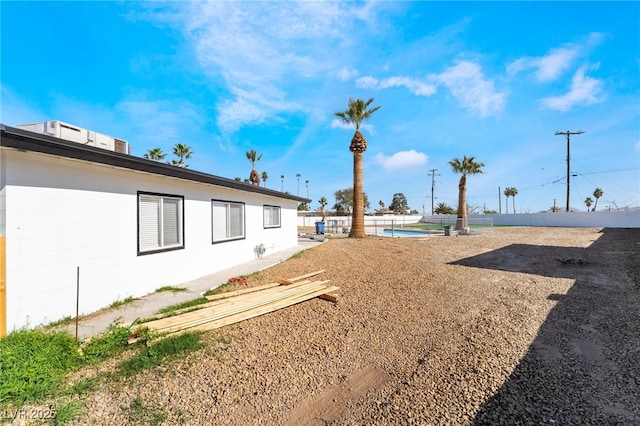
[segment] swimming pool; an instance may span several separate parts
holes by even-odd
[[[411,230],[401,229],[381,228],[379,229],[373,229],[369,230],[370,234],[379,236],[394,237],[425,237],[431,235],[440,234],[444,231],[436,230]]]

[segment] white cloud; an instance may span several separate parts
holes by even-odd
[[[374,89],[378,88],[379,80],[373,77],[369,76],[365,76],[358,78],[356,81],[356,87],[368,89]]]
[[[339,80],[339,81],[344,82],[351,80],[353,78],[357,77],[359,73],[356,69],[350,69],[346,67],[343,67],[338,71],[337,76]]]
[[[562,111],[566,111],[578,104],[589,105],[601,102],[605,99],[602,93],[602,82],[599,80],[586,76],[584,67],[577,71],[573,77],[570,91],[566,94],[561,96],[544,98],[541,102],[547,109]]]
[[[353,130],[354,128],[352,124],[345,123],[345,122],[337,118],[334,118],[331,123],[330,126],[333,130],[334,128],[347,129],[351,129]]]
[[[469,61],[464,61],[448,68],[444,72],[432,76],[433,80],[443,85],[448,88],[455,98],[457,98],[467,110],[477,113],[482,117],[500,113],[504,107],[506,94],[496,91],[493,81],[485,78],[479,66]]]
[[[406,77],[395,76],[380,80],[371,76],[364,76],[356,80],[356,86],[360,88],[371,89],[384,89],[396,87],[404,87],[417,96],[430,96],[436,92],[436,88],[434,85],[421,82],[417,80]]]
[[[552,49],[544,56],[519,58],[507,66],[507,70],[508,74],[513,75],[529,69],[534,69],[536,79],[539,81],[552,81],[558,78],[571,68],[574,61],[581,55],[590,48],[599,44],[604,38],[603,34],[595,32],[589,34],[581,44],[570,43],[560,47]]]
[[[640,139],[636,144],[635,146],[635,150],[639,152],[640,152]]]
[[[572,62],[576,57],[579,50],[575,47],[564,47],[551,50],[547,55],[539,57],[527,57],[521,58],[508,65],[507,72],[512,75],[531,68],[535,69],[535,76],[538,81],[550,81],[554,80],[560,76],[571,66]]]
[[[373,10],[375,5],[335,2],[198,2],[189,4],[188,12],[183,14],[187,36],[192,40],[200,66],[217,84],[228,87],[233,95],[218,102],[218,124],[224,131],[232,132],[247,124],[263,121],[287,112],[300,112],[300,106],[285,99],[293,95],[284,92],[283,88],[298,79],[308,82],[339,69],[337,77],[342,80],[353,78],[357,75],[357,71],[341,67],[342,57],[335,55],[336,44],[346,49],[353,43],[351,36],[353,25],[361,25],[374,19]],[[252,97],[242,93],[258,94]]]
[[[422,165],[426,163],[428,159],[427,155],[412,149],[408,151],[400,151],[390,156],[387,156],[382,153],[378,153],[374,158],[375,162],[381,165],[387,171],[410,168]]]

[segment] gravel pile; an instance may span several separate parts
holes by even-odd
[[[316,299],[203,335],[207,347],[181,360],[147,372],[126,383],[104,384],[100,390],[85,397],[88,414],[79,424],[133,424],[146,422],[130,415],[133,400],[166,415],[164,424],[269,425],[404,425],[486,425],[500,424],[625,425],[640,424],[640,230],[544,228],[493,229],[467,236],[390,239],[380,237],[332,239],[249,279],[250,287],[325,268],[326,272],[319,277],[341,287],[338,304]]]

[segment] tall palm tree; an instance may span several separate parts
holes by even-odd
[[[265,171],[263,171],[261,175],[264,187],[266,187],[266,182],[268,178],[268,173]]]
[[[599,188],[596,188],[593,193],[593,196],[596,198],[594,206],[593,211],[596,211],[598,201],[603,195],[603,190]]]
[[[306,190],[307,198],[309,198],[309,180],[306,180],[305,182]]]
[[[510,187],[505,187],[503,194],[505,195],[506,199],[505,203],[506,209],[506,214],[508,214],[508,198],[509,198],[511,194]]]
[[[593,199],[591,197],[587,197],[584,202],[587,207],[587,211],[591,210],[590,209],[590,207],[593,203]]]
[[[178,143],[173,147],[173,152],[178,158],[178,160],[172,160],[172,164],[179,167],[186,168],[188,167],[184,160],[190,158],[193,154],[193,152],[189,146],[185,144]]]
[[[285,175],[283,175],[279,176],[281,177],[281,192],[285,191],[284,190],[283,187],[283,183]]]
[[[256,151],[253,149],[245,153],[246,157],[251,163],[251,170],[249,179],[251,183],[255,186],[259,186],[260,182],[260,175],[255,168],[255,164],[262,158],[262,153],[258,155]]]
[[[464,156],[462,160],[455,158],[451,161],[449,163],[455,173],[458,173],[462,175],[459,181],[459,190],[457,216],[457,218],[455,230],[462,230],[468,226],[466,192],[466,179],[467,175],[479,174],[483,173],[482,167],[485,167],[484,163],[474,161],[475,157],[470,157]]]
[[[360,132],[360,127],[363,122],[371,117],[376,111],[380,109],[380,106],[369,108],[375,99],[373,97],[368,100],[348,98],[348,109],[342,112],[335,112],[334,115],[338,117],[346,124],[352,124],[355,128],[355,132],[350,144],[349,148],[353,155],[353,201],[352,224],[349,237],[362,238],[366,237],[364,225],[364,199],[363,176],[363,154],[367,148],[367,143],[365,138]]]
[[[165,158],[167,154],[162,152],[162,148],[153,148],[155,149],[150,149],[146,151],[148,152],[144,154],[144,158],[149,159],[156,161],[160,161],[164,159]]]
[[[507,210],[507,214],[508,212],[508,197],[512,197],[513,203],[513,211],[514,215],[516,213],[515,202],[515,196],[517,195],[518,191],[516,187],[506,187],[504,191],[504,194],[507,198],[507,204],[506,202]]]
[[[299,173],[296,174],[297,182],[297,194],[295,195],[299,196],[299,187],[301,174]]]

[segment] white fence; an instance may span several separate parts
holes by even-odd
[[[621,228],[640,228],[640,210],[626,210],[620,211],[571,212],[516,214],[472,215],[468,217],[469,225],[486,226],[500,225],[507,226],[532,226],[555,227],[598,227]],[[365,216],[365,227],[401,227],[407,224],[421,223],[433,223],[441,225],[455,225],[457,215],[435,215],[431,216],[409,215],[400,215],[396,216]],[[325,230],[329,233],[341,233],[343,228],[351,228],[351,216],[330,216],[325,219]],[[321,216],[298,216],[298,226],[314,227],[316,221],[321,221]]]

